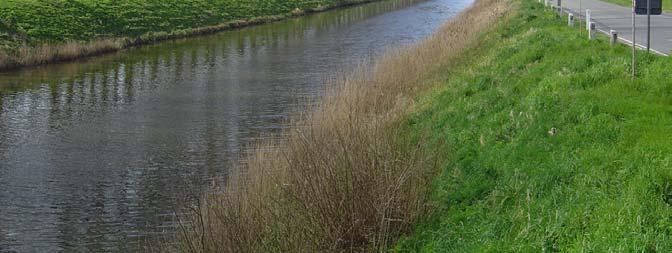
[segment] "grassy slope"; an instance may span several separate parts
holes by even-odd
[[[484,36],[474,52],[461,60],[460,67],[446,71],[444,84],[423,98],[424,109],[409,120],[409,127],[415,133],[432,132],[444,153],[452,154],[434,183],[433,197],[437,210],[429,219],[417,226],[415,233],[400,241],[398,251],[443,252],[485,252],[489,251],[522,252],[577,251],[601,252],[672,251],[672,104],[672,59],[652,56],[641,56],[639,68],[644,70],[635,82],[629,80],[629,50],[624,46],[610,47],[605,38],[589,42],[580,30],[566,27],[564,20],[544,12],[532,1],[524,0],[515,15]],[[557,128],[557,135],[549,135],[550,128]]]
[[[296,9],[307,10],[320,7],[336,5],[356,1],[338,0],[164,0],[60,0],[48,1],[26,0],[3,0],[0,4],[0,46],[12,48],[22,44],[36,45],[43,43],[56,43],[66,41],[87,41],[102,37],[137,37],[152,32],[164,32],[215,25],[232,21],[272,15],[285,15]]]
[[[626,0],[604,0],[605,2],[609,2],[624,6],[632,6],[632,1]],[[663,2],[663,10],[666,12],[672,12],[672,0],[662,0]]]
[[[134,46],[172,39],[201,35],[244,26],[270,22],[302,14],[327,10],[331,8],[374,1],[377,0],[49,0],[1,0],[0,5],[0,71],[23,67],[70,60],[112,52]]]

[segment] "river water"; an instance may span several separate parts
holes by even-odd
[[[390,0],[196,38],[169,42],[138,48],[100,57],[0,74],[0,252],[71,251],[133,251],[146,244],[144,240],[172,231],[174,224],[173,212],[192,197],[209,189],[212,181],[224,181],[231,164],[245,153],[246,147],[259,138],[282,129],[282,122],[308,98],[320,97],[325,82],[337,74],[349,70],[365,58],[374,57],[387,48],[411,44],[425,37],[470,4],[473,0]]]

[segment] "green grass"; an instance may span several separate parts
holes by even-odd
[[[87,41],[103,37],[135,37],[154,32],[164,32],[216,25],[236,20],[245,20],[259,17],[277,15],[287,15],[296,9],[305,10],[339,5],[358,1],[346,0],[52,0],[48,1],[32,0],[2,0],[0,4],[0,48],[4,47],[10,49],[23,45],[36,45],[46,43],[57,43],[67,41]]]
[[[609,2],[623,6],[628,6],[628,7],[632,6],[632,1],[626,0],[604,0],[605,2]],[[663,4],[663,10],[666,12],[672,12],[672,0],[662,0]]]
[[[579,28],[567,28],[564,20],[542,10],[535,1],[523,0],[514,15],[483,36],[473,53],[462,58],[457,67],[444,71],[442,85],[419,100],[425,108],[409,119],[408,128],[413,135],[424,136],[429,132],[436,149],[450,155],[434,182],[432,197],[435,212],[416,227],[415,232],[398,242],[397,251],[428,252],[672,252],[672,62],[670,58],[640,54],[638,80],[631,81],[629,75],[630,50],[624,46],[610,47],[605,37],[590,42]],[[558,134],[548,134],[553,127]]]

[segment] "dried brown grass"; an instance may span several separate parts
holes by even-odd
[[[478,36],[507,12],[511,4],[506,0],[478,0],[473,6],[448,23],[430,38],[415,46],[387,54],[370,67],[363,66],[359,71],[333,84],[333,89],[305,115],[296,116],[282,140],[263,143],[241,166],[222,193],[206,197],[204,202],[194,208],[193,219],[179,230],[177,245],[169,246],[178,251],[201,252],[296,252],[387,251],[391,243],[403,233],[408,232],[415,220],[425,213],[427,192],[433,175],[436,171],[436,154],[403,136],[409,136],[400,132],[402,119],[413,109],[413,97],[427,86],[425,79],[435,71],[447,65],[474,43]],[[265,148],[270,145],[284,147],[280,150]]]
[[[70,42],[52,45],[46,44],[35,47],[24,46],[11,53],[6,51],[0,50],[0,70],[6,70],[29,66],[33,66],[62,61],[67,61],[90,56],[97,55],[120,50],[128,46],[129,43],[127,39],[100,39],[92,42]]]

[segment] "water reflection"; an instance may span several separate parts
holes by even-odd
[[[205,190],[213,179],[225,181],[229,167],[256,138],[281,129],[283,120],[307,97],[319,96],[325,80],[389,46],[409,44],[428,35],[439,25],[469,4],[470,0],[394,0],[198,38],[159,44],[88,60],[0,74],[0,223],[0,251],[109,251],[136,250],[143,239],[172,229],[172,214],[176,201]]]

